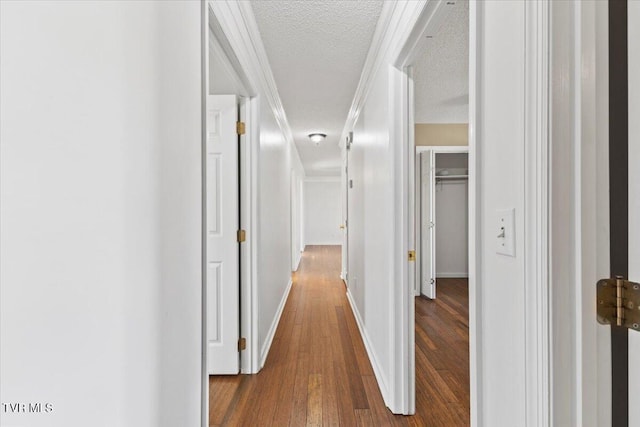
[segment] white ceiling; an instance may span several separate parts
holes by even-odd
[[[283,106],[306,173],[310,176],[340,175],[340,158],[339,139],[343,130],[382,7],[383,0],[252,0],[251,3]],[[469,1],[458,0],[439,30],[425,44],[414,65],[415,97],[415,118],[417,123],[468,123],[468,35]],[[307,135],[313,132],[327,133],[327,139],[319,145],[312,144]]]
[[[458,0],[441,27],[425,45],[423,53],[418,57],[414,66],[415,104],[415,123],[468,123],[468,111],[469,29],[468,25],[469,17],[469,2]]]
[[[340,158],[339,141],[360,77],[383,2],[378,0],[314,1],[253,0],[251,3],[283,106],[307,175],[340,175]],[[313,132],[327,133],[327,139],[318,146],[311,142],[307,135]]]

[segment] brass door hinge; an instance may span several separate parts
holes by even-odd
[[[240,135],[244,135],[245,133],[245,123],[241,121],[238,121],[236,125],[237,134]]]
[[[246,239],[246,234],[245,230],[238,230],[237,233],[237,241],[240,243],[245,241]]]
[[[633,330],[640,331],[640,284],[628,281],[620,277],[608,279],[602,279],[597,282],[597,316],[599,324],[608,324],[625,327]]]
[[[408,252],[408,261],[412,262],[416,260],[416,254],[415,250],[411,250],[409,251]]]
[[[239,338],[238,343],[238,351],[242,351],[246,349],[246,338]]]

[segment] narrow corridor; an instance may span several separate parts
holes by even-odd
[[[264,368],[256,375],[224,376],[210,377],[210,426],[294,426],[317,425],[368,426],[415,425],[419,426],[442,425],[468,425],[468,334],[466,280],[439,288],[439,299],[435,302],[418,297],[416,306],[417,384],[417,416],[393,416],[385,406],[345,293],[345,286],[340,277],[340,246],[307,246],[298,272],[294,274],[293,285]],[[458,295],[446,295],[450,288]]]

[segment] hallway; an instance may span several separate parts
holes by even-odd
[[[210,377],[210,426],[301,426],[306,425],[381,426],[400,425],[404,426],[469,425],[468,356],[468,319],[466,281],[453,280],[440,284],[439,298],[436,302],[420,298],[416,299],[416,398],[417,416],[395,416],[385,407],[340,278],[340,246],[307,246],[298,271],[294,276],[293,285],[264,368],[256,375]]]

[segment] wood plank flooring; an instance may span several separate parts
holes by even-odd
[[[340,277],[340,246],[307,246],[298,272],[294,274],[292,288],[264,367],[258,375],[210,376],[210,426],[464,426],[469,424],[468,292],[466,280],[454,279],[438,280],[438,298],[434,301],[421,297],[416,298],[416,416],[393,415],[385,406],[345,293],[345,287]]]

